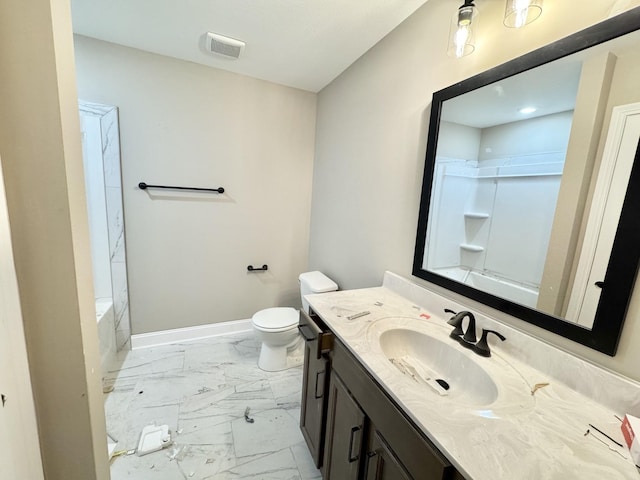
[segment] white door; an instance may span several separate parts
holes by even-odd
[[[29,376],[27,354],[14,265],[3,178],[0,163],[0,479],[39,480],[44,478],[41,459],[34,404]]]
[[[591,329],[602,290],[595,283],[604,280],[616,232],[640,136],[640,102],[614,108],[595,189],[594,196],[585,234],[585,238],[568,307],[566,318]]]

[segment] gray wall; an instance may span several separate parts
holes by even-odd
[[[522,155],[527,155],[560,151],[566,151],[572,123],[573,111],[567,111],[558,113],[486,128],[482,130],[482,134],[478,154],[478,161]]]
[[[119,110],[123,188],[131,322],[133,334],[247,318],[264,307],[299,305],[298,274],[307,268],[316,104],[315,94],[191,63],[79,36],[75,40],[79,97],[85,100],[118,106]],[[226,188],[225,195],[145,191],[136,188],[141,183]],[[269,264],[269,272],[247,274],[249,263],[257,266]]]
[[[454,5],[448,0],[431,0],[319,93],[314,172],[310,256],[310,268],[323,270],[344,288],[356,288],[380,285],[384,270],[390,270],[411,278],[411,272],[430,103],[433,92],[605,19],[612,2],[584,2],[578,11],[570,2],[553,2],[538,21],[521,30],[508,29],[502,26],[503,2],[483,2],[477,49],[473,55],[457,60],[445,56],[449,19]],[[638,287],[632,300],[618,355],[611,358],[515,319],[494,313],[503,320],[598,363],[639,380],[637,366],[640,362],[640,296]],[[640,2],[633,1],[627,7],[637,6]],[[479,309],[484,307],[466,302]]]

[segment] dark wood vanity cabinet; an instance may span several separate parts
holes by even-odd
[[[340,378],[337,374],[332,373],[329,394],[329,406],[328,411],[323,476],[324,480],[411,480],[412,477],[408,474],[395,455],[382,435],[369,420]]]
[[[395,454],[379,431],[374,429],[369,436],[369,443],[367,450],[365,461],[365,480],[412,480],[411,476],[400,462]]]
[[[338,376],[332,372],[329,393],[329,403],[323,467],[323,480],[356,480],[360,478],[360,468],[366,417],[364,413]]]
[[[301,311],[299,329],[305,340],[305,348],[300,423],[301,431],[310,451],[316,467],[320,468],[322,464],[325,430],[325,422],[327,407],[327,397],[330,368],[329,353],[332,343],[332,335],[328,329],[317,316],[311,315]]]
[[[321,453],[323,480],[464,480],[462,476],[402,412],[341,342],[332,339],[330,356],[327,362],[318,363],[318,351],[312,340],[308,341],[305,364],[301,426],[315,461]],[[325,378],[330,378],[321,395],[314,395],[318,384],[318,371],[324,371]],[[312,421],[311,415],[319,415],[322,410],[322,416]],[[325,425],[318,428],[318,420]],[[322,399],[322,409],[317,403]]]

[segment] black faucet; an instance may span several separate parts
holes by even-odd
[[[483,329],[481,339],[477,343],[477,344],[473,346],[473,350],[478,354],[485,357],[490,357],[491,355],[490,349],[487,340],[487,336],[491,333],[496,335],[501,341],[505,341],[507,339],[503,335],[498,332],[493,330]]]
[[[455,327],[450,333],[450,337],[456,340],[465,347],[471,349],[479,355],[486,357],[491,357],[491,352],[487,340],[488,334],[494,334],[502,341],[507,340],[503,335],[496,331],[487,329],[482,329],[482,334],[481,339],[477,342],[476,333],[476,322],[475,317],[470,311],[462,311],[458,313],[446,308],[445,312],[455,315],[449,319],[447,323]],[[463,321],[465,317],[469,317],[466,333],[462,327]]]
[[[454,326],[454,330],[450,333],[450,337],[456,339],[464,346],[471,349],[477,341],[476,332],[476,322],[475,317],[470,311],[462,311],[458,313],[453,312],[452,310],[446,309],[445,312],[450,313],[454,313],[454,315],[447,323]],[[465,317],[469,317],[466,333],[462,328],[463,321]]]

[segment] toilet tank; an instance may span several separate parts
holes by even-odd
[[[299,275],[300,290],[303,310],[308,313],[309,309],[309,304],[303,297],[308,294],[324,293],[338,290],[338,286],[336,283],[321,272],[317,271],[313,271],[311,272],[306,272]]]

